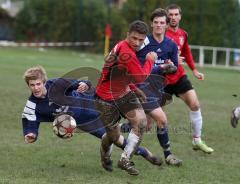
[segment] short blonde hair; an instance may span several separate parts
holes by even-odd
[[[29,84],[30,79],[31,80],[35,80],[39,79],[43,81],[44,84],[47,80],[47,75],[45,69],[41,66],[34,66],[36,67],[32,67],[26,70],[23,76],[24,79],[27,84]]]

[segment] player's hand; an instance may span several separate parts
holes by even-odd
[[[89,88],[89,87],[86,83],[82,82],[80,82],[78,87],[77,91],[81,93],[86,92]]]
[[[36,141],[36,134],[32,133],[28,133],[28,134],[24,136],[24,139],[26,143],[32,143]]]
[[[183,57],[179,55],[178,58],[178,64],[183,65],[185,64],[185,57]]]
[[[149,52],[146,56],[146,60],[151,60],[155,62],[156,59],[157,61],[157,57],[158,57],[156,52]]]
[[[142,103],[146,101],[147,98],[145,94],[141,89],[137,88],[134,90],[134,92],[137,96],[139,99],[141,103],[142,101]]]
[[[170,60],[172,59],[168,59],[164,61],[164,64],[174,65],[174,63]]]
[[[193,74],[197,79],[201,80],[204,80],[204,74],[199,72],[197,69],[195,69],[193,70]]]
[[[165,64],[160,64],[159,66],[163,74],[172,74],[176,73],[177,69],[177,68],[174,64],[170,59],[167,60],[163,63]]]

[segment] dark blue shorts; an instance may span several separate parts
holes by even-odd
[[[142,90],[145,94],[147,98],[145,102],[141,103],[145,113],[149,113],[155,109],[163,106],[172,101],[172,96],[164,92],[165,83],[165,79],[163,76],[157,75],[150,75],[147,79],[144,84],[137,85],[138,88]]]
[[[143,91],[145,94],[147,98],[146,97],[146,101],[141,103],[143,108],[145,112],[145,113],[149,113],[155,109],[159,107],[160,107],[161,97],[160,92],[158,95],[156,92],[149,90],[151,89],[146,88],[144,89],[143,90]]]

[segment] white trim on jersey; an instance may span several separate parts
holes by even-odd
[[[113,49],[114,55],[117,51],[117,47],[118,49],[119,43],[118,45],[117,43]]]
[[[141,50],[150,43],[149,39],[150,38],[146,37],[143,43],[139,49],[140,50]]]
[[[22,115],[22,118],[25,118],[29,120],[30,121],[36,121],[36,115],[35,113],[36,103],[34,103],[28,100],[25,107],[24,108]]]

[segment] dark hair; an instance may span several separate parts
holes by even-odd
[[[146,34],[144,35],[148,34],[148,26],[145,22],[138,20],[136,20],[129,24],[129,33],[133,32],[137,32],[141,34]]]
[[[165,15],[167,23],[169,22],[169,17],[168,19],[167,13],[164,9],[160,8],[156,9],[152,12],[150,19],[153,23],[153,19],[157,17],[164,17]]]
[[[181,7],[176,4],[170,4],[170,5],[166,7],[166,11],[170,10],[171,9],[178,9],[180,14],[182,14],[182,12]]]

